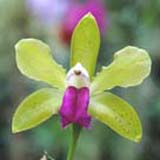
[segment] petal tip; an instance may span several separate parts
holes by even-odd
[[[20,132],[19,129],[17,129],[13,124],[11,130],[13,134],[17,134],[16,133]]]
[[[14,134],[19,133],[25,130],[25,129],[21,127],[17,127],[19,126],[17,125],[15,119],[14,121],[14,117],[13,120],[11,128],[11,132]]]
[[[89,12],[83,16],[80,22],[86,20],[88,20],[96,22],[95,16],[90,12]]]
[[[88,12],[85,16],[92,19],[95,19],[94,15],[90,12]]]
[[[142,138],[142,134],[140,134],[136,136],[134,140],[134,142],[139,143],[141,142]]]

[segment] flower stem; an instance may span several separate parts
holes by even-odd
[[[81,127],[75,124],[73,124],[72,127],[72,137],[71,142],[69,148],[68,155],[67,156],[67,160],[73,160],[74,154],[76,147],[79,136],[80,135]]]

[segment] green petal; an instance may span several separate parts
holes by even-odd
[[[38,125],[43,122],[49,118],[54,114],[57,114],[60,106],[62,97],[62,93],[56,89],[50,88],[43,88],[45,89],[41,89],[35,92],[22,101],[22,102],[18,107],[13,117],[12,126],[12,132],[15,133],[30,129]]]
[[[82,18],[76,27],[73,33],[71,47],[71,66],[73,66],[79,62],[80,63],[86,68],[89,73],[90,76],[92,77],[95,71],[96,62],[100,44],[100,35],[99,31],[95,18],[89,13]]]
[[[141,140],[142,134],[142,129],[140,121],[137,114],[131,105],[130,105],[122,99],[119,97],[113,94],[106,92],[91,98],[89,109],[89,113],[98,120],[104,123],[116,132],[122,136],[128,139],[133,141],[138,142]]]
[[[16,59],[17,65],[21,72],[28,77],[33,79],[46,82],[53,86],[64,89],[64,81],[66,74],[65,75],[65,70],[53,60],[49,46],[42,42],[42,41],[34,39],[23,39],[18,42],[15,47],[16,51]]]
[[[147,52],[144,50],[136,47],[128,46],[114,54],[114,61],[107,67],[103,67],[101,72],[96,76],[91,85],[91,92],[101,92],[107,89],[110,89],[116,86],[125,87],[133,86],[138,85],[150,74],[151,68],[151,60]]]

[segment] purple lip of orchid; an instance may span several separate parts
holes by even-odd
[[[90,126],[91,118],[89,114],[87,112],[89,101],[89,76],[86,70],[82,67],[83,66],[79,63],[72,68],[71,68],[67,75],[66,81],[67,87],[65,92],[63,98],[62,104],[60,109],[61,121],[62,127],[64,128],[70,124],[73,123],[75,123],[83,127],[89,128]]]
[[[75,123],[81,126],[83,126],[87,128],[91,127],[90,126],[91,117],[89,116],[87,112],[89,101],[89,90],[87,87],[83,87],[79,89],[78,89],[75,87],[71,86],[67,88],[64,94],[62,105],[60,111],[61,119],[61,123],[63,128],[67,126],[71,123]]]

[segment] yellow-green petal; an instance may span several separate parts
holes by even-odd
[[[91,85],[91,92],[101,92],[107,89],[110,89],[117,86],[124,87],[128,87],[138,85],[150,74],[151,68],[151,60],[147,52],[143,49],[131,46],[128,46],[119,51],[115,53],[114,57],[114,61],[107,67],[103,67],[101,72],[96,76]]]
[[[66,75],[65,71],[62,67],[62,66],[58,64],[53,60],[49,46],[42,42],[42,41],[34,39],[22,39],[17,43],[15,47],[16,51],[16,59],[17,65],[19,69],[23,74],[32,79],[40,81],[43,81],[55,87],[63,89],[65,85],[64,84],[64,80]]]
[[[100,44],[100,35],[97,23],[94,17],[91,13],[88,13],[82,18],[76,27],[73,33],[71,45],[71,66],[73,66],[78,63],[80,63],[86,68],[89,73],[90,76],[92,77],[95,71],[96,62]]]
[[[122,136],[128,139],[133,141],[138,142],[141,140],[142,134],[142,130],[141,123],[138,116],[136,112],[131,105],[130,105],[122,99],[119,97],[111,93],[105,92],[101,94],[93,97],[91,99],[89,108],[89,112],[91,115],[93,117],[102,122],[108,126],[112,129],[117,133]]]
[[[12,132],[15,133],[30,129],[38,125],[43,122],[49,118],[53,115],[58,113],[59,108],[61,104],[62,96],[63,92],[62,94],[59,90],[51,88],[44,88],[35,92],[23,100],[18,107],[13,117],[12,126]]]

